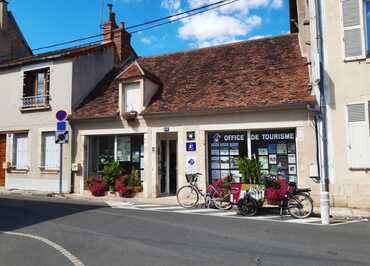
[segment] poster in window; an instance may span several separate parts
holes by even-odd
[[[214,181],[220,179],[221,175],[221,174],[220,170],[212,170],[211,173],[213,182]]]
[[[266,156],[259,156],[259,162],[261,166],[261,169],[268,169],[268,164],[269,166],[268,161],[268,157]]]
[[[131,161],[131,144],[130,137],[128,136],[121,136],[117,137],[117,160],[123,162]]]
[[[138,163],[140,160],[140,153],[139,151],[135,151],[134,153],[133,151],[132,158],[132,162],[134,163]]]
[[[232,170],[231,173],[232,176],[236,182],[240,182],[240,172],[237,170]]]
[[[275,154],[270,154],[269,157],[269,163],[272,164],[276,164],[277,162],[277,155]]]
[[[270,165],[270,167],[269,171],[271,175],[277,175],[278,171],[278,169],[277,165]]]
[[[224,169],[229,169],[230,166],[229,161],[229,157],[225,156],[224,157],[220,157],[221,167],[219,168]]]
[[[278,169],[285,170],[289,169],[288,168],[288,158],[285,156],[278,156],[277,161]]]
[[[230,170],[221,170],[221,178],[225,177],[230,176],[231,173]]]
[[[293,175],[290,175],[289,178],[289,182],[295,182],[296,184],[297,180],[297,176]]]
[[[219,145],[217,144],[213,144],[212,142],[211,147],[211,155],[219,155],[220,151],[219,150]]]
[[[277,150],[276,148],[277,154],[287,154],[287,145],[285,144],[277,144]]]
[[[220,154],[221,156],[223,155],[227,155],[228,157],[229,153],[229,147],[228,143],[220,143]]]
[[[295,164],[296,162],[296,155],[294,154],[288,154],[288,163],[291,164]]]
[[[269,144],[268,147],[268,153],[271,154],[275,154],[276,152],[276,148],[277,150],[276,144]]]
[[[258,151],[258,155],[268,155],[268,149],[266,148],[259,148]]]
[[[238,168],[238,158],[236,157],[231,157],[230,160],[230,168],[234,168],[232,169]]]
[[[220,157],[211,157],[211,168],[214,169],[219,169],[220,167]]]
[[[238,156],[239,154],[239,143],[230,143],[230,155]]]
[[[296,165],[289,165],[289,174],[292,175],[296,175],[297,172]]]
[[[289,143],[287,144],[288,146],[288,153],[295,153],[296,151],[296,147],[295,143]]]

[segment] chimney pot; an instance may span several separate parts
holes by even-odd
[[[0,30],[4,30],[6,29],[7,15],[7,6],[8,2],[4,0],[0,0]]]

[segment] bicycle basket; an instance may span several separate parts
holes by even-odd
[[[188,183],[192,182],[194,177],[194,175],[190,174],[186,174],[185,176]]]

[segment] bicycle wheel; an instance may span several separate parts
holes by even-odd
[[[232,205],[230,201],[230,195],[228,194],[224,195],[221,195],[217,197],[212,197],[212,202],[213,200],[214,205],[217,209],[230,210],[232,207]]]
[[[179,205],[185,208],[192,208],[196,206],[199,200],[199,196],[198,191],[192,186],[188,185],[180,188],[177,192],[177,200]]]
[[[298,194],[291,196],[288,200],[288,211],[291,216],[298,219],[303,219],[308,217],[312,215],[313,211],[313,202],[310,196],[306,194],[302,193],[298,193]]]
[[[247,199],[243,199],[239,202],[238,206],[239,214],[243,216],[253,216],[257,214],[259,206],[258,207],[258,203],[254,198],[251,198]]]

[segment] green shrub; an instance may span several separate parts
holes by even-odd
[[[102,178],[103,176],[103,180],[110,186],[114,186],[113,185],[116,179],[120,176],[121,176],[123,170],[120,164],[120,163],[115,161],[110,164],[106,166],[104,166],[103,173]]]
[[[251,159],[244,157],[245,158],[240,158],[238,161],[239,171],[242,177],[242,183],[247,184],[258,184],[261,176],[261,168],[260,164],[257,159],[253,158]]]

